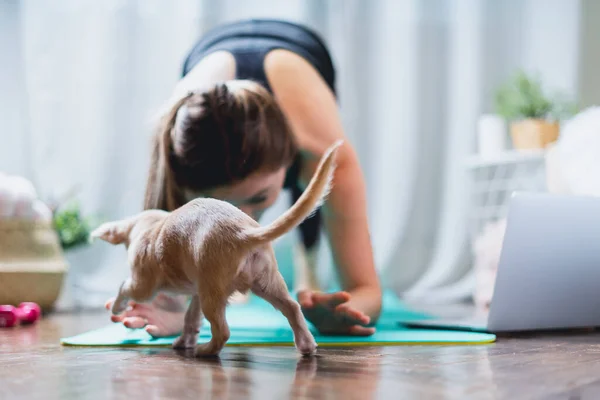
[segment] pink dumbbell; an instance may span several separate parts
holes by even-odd
[[[9,305],[0,305],[0,327],[13,327],[18,324],[33,324],[41,317],[41,308],[36,303],[30,302],[25,302],[16,307]]]

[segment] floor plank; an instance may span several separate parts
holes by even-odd
[[[33,327],[0,330],[0,399],[147,399],[211,398],[228,399],[247,398],[276,399],[294,398],[301,399],[442,398],[513,399],[517,398],[592,399],[600,398],[600,332],[525,335],[500,339],[496,344],[475,346],[415,346],[319,349],[318,357],[304,360],[291,348],[226,348],[219,360],[208,361],[195,359],[191,352],[178,352],[164,348],[129,348],[125,349],[60,347],[59,338],[76,334],[105,325],[107,316],[103,312],[72,315],[52,315]]]

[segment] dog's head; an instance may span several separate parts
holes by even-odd
[[[103,224],[93,231],[89,236],[93,239],[99,238],[114,245],[124,244],[127,248],[137,237],[146,233],[153,228],[156,224],[164,219],[169,213],[157,210],[148,210],[131,217],[121,220],[109,222]]]

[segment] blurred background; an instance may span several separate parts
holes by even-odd
[[[498,117],[497,91],[520,70],[538,77],[545,89],[560,91],[584,109],[600,98],[600,46],[600,3],[594,0],[209,0],[57,0],[50,2],[27,0],[0,0],[0,171],[31,181],[40,199],[50,202],[72,193],[82,215],[114,220],[141,210],[154,116],[179,78],[184,56],[203,32],[223,22],[250,17],[281,18],[306,24],[321,35],[331,50],[337,72],[340,106],[348,139],[357,147],[367,180],[370,222],[377,266],[386,285],[408,299],[423,301],[471,300],[478,284],[476,240],[487,220],[497,221],[507,198],[485,195],[495,183],[506,192],[518,188],[547,191],[545,172],[547,152],[543,144],[530,151],[517,151],[505,120]],[[98,306],[111,296],[127,273],[124,249],[83,245],[70,249],[63,243],[70,266],[70,300],[81,306]],[[327,249],[323,249],[320,277],[326,285],[334,280]],[[285,258],[297,236],[290,235],[277,243],[278,254]],[[264,220],[278,216],[288,204],[286,193]],[[485,129],[505,135],[484,145]]]

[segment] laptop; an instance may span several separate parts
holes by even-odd
[[[489,312],[464,319],[450,319],[438,318],[415,321],[401,321],[402,325],[421,328],[455,329],[494,333],[600,327],[600,198],[542,193],[514,193],[510,200],[507,218],[507,224],[500,257],[494,291]]]

